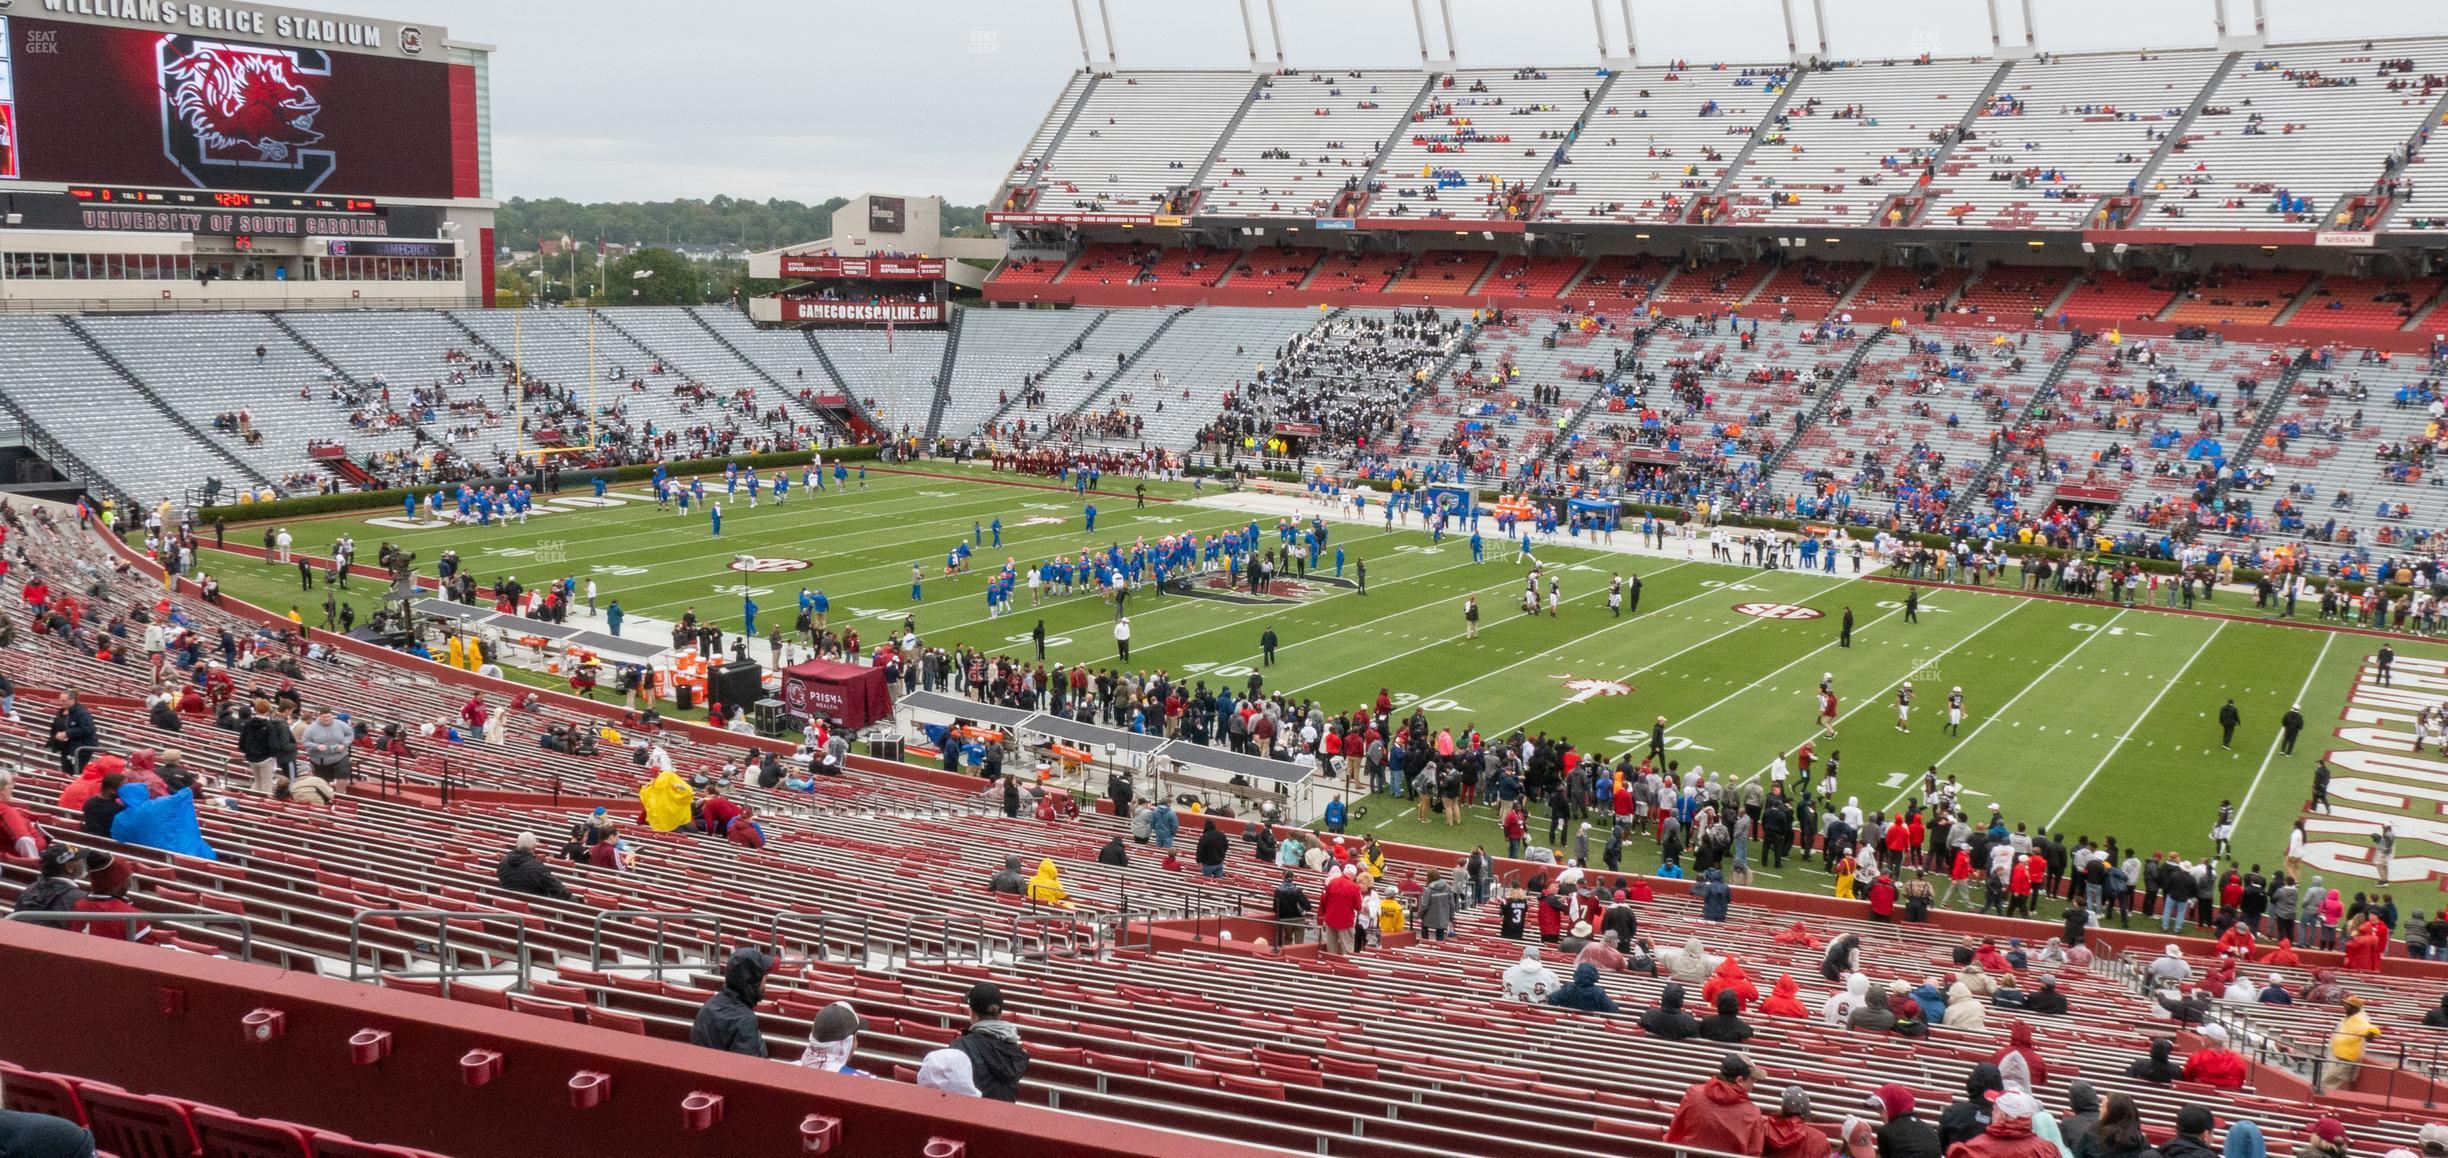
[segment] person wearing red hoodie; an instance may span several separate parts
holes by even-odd
[[[2224,1089],[2242,1089],[2248,1076],[2248,1067],[2243,1057],[2227,1048],[2228,1036],[2223,1027],[2213,1023],[2200,1026],[2197,1032],[2205,1044],[2187,1057],[2182,1070],[2182,1079]]]
[[[2041,1111],[2040,1103],[2029,1092],[2011,1088],[1997,1098],[1991,1106],[1991,1119],[1985,1132],[1947,1147],[1944,1158],[2062,1158],[2057,1144],[2035,1133],[2033,1121]]]
[[[1345,865],[1332,874],[1324,886],[1318,906],[1318,919],[1325,932],[1324,952],[1348,955],[1355,951],[1354,928],[1363,900],[1363,893],[1357,879],[1357,865]]]
[[[1826,1132],[1810,1123],[1811,1103],[1807,1091],[1799,1086],[1788,1086],[1781,1092],[1779,1112],[1765,1121],[1762,1158],[1827,1158],[1832,1148]]]
[[[1874,920],[1891,921],[1895,919],[1898,890],[1891,876],[1883,872],[1872,883],[1868,892],[1869,913]]]
[[[2301,966],[2301,959],[2293,948],[2291,938],[2280,938],[2274,946],[2257,959],[2257,963],[2278,967],[2293,966]]]
[[[1782,974],[1777,980],[1770,994],[1762,1003],[1759,1011],[1763,1016],[1784,1017],[1806,1019],[1811,1016],[1810,1010],[1804,1006],[1800,999],[1798,986],[1791,974]]]
[[[1724,957],[1703,988],[1701,1005],[1713,1007],[1719,993],[1730,992],[1736,996],[1738,1003],[1737,1012],[1748,1009],[1759,1002],[1760,996],[1755,984],[1735,957],[1729,953]]]
[[[2048,1080],[2048,1065],[2035,1046],[2033,1031],[2028,1023],[2017,1019],[2011,1024],[2009,1045],[2001,1049],[1991,1060],[2001,1065],[2009,1055],[2020,1055],[2026,1064],[2033,1086],[2045,1085]]]
[[[1949,872],[1949,885],[1941,901],[1942,907],[1955,905],[1959,896],[1967,903],[1972,899],[1969,884],[1974,875],[1968,848],[1957,848]]]
[[[1752,1067],[1740,1054],[1728,1053],[1721,1060],[1717,1075],[1687,1089],[1670,1122],[1664,1139],[1669,1145],[1688,1146],[1745,1155],[1761,1154],[1766,1136],[1766,1117],[1751,1101]]]

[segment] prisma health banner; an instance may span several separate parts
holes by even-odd
[[[0,120],[7,128],[0,179],[269,192],[448,198],[454,190],[448,65],[345,52],[250,43],[205,32],[157,31],[15,17],[0,20],[0,68],[11,95],[0,98]]]

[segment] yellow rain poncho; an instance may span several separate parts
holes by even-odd
[[[648,825],[656,831],[675,831],[692,820],[693,789],[674,772],[666,770],[659,773],[650,783],[638,791]]]
[[[1028,881],[1025,895],[1031,902],[1048,905],[1067,906],[1067,891],[1060,881],[1055,863],[1050,859],[1042,859],[1034,876]]]

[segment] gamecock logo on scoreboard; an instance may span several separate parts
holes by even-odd
[[[259,188],[298,193],[314,191],[336,169],[336,154],[328,148],[312,148],[326,137],[314,124],[324,110],[317,90],[331,74],[331,55],[315,50],[237,44],[166,34],[157,43],[157,74],[165,155],[198,187]]]
[[[1733,605],[1733,610],[1745,615],[1767,619],[1794,620],[1808,620],[1822,618],[1824,613],[1816,609],[1802,606],[1782,603],[1747,602]]]

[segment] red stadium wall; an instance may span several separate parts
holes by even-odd
[[[848,1077],[550,1019],[16,923],[0,922],[0,972],[19,996],[40,994],[59,1003],[52,1015],[0,1017],[0,1057],[23,1065],[379,1140],[473,1158],[489,1155],[655,1154],[678,1158],[821,1152],[858,1158],[914,1158],[937,1136],[961,1143],[974,1158],[1114,1158],[1162,1153],[1172,1158],[1243,1158],[1272,1151],[944,1094],[884,1079]],[[590,1109],[574,1109],[567,1086],[581,1070],[610,1075],[609,1096]],[[682,1100],[698,1092],[721,1098],[720,1120],[695,1131],[683,1124]],[[390,1054],[371,1064],[353,1064],[350,1037],[368,1028],[390,1034]],[[499,1075],[481,1086],[464,1083],[460,1059],[474,1049],[500,1053]],[[802,1131],[812,1115],[841,1120],[840,1142],[826,1151],[805,1148]],[[249,1041],[241,1020],[256,1010],[278,1011],[284,1032],[268,1041]]]
[[[452,197],[473,198],[482,196],[479,138],[479,117],[475,70],[471,65],[454,64],[449,67],[449,109],[453,187]],[[486,262],[489,269],[491,249],[488,243],[486,250]],[[491,288],[489,284],[486,292],[489,299]]]

